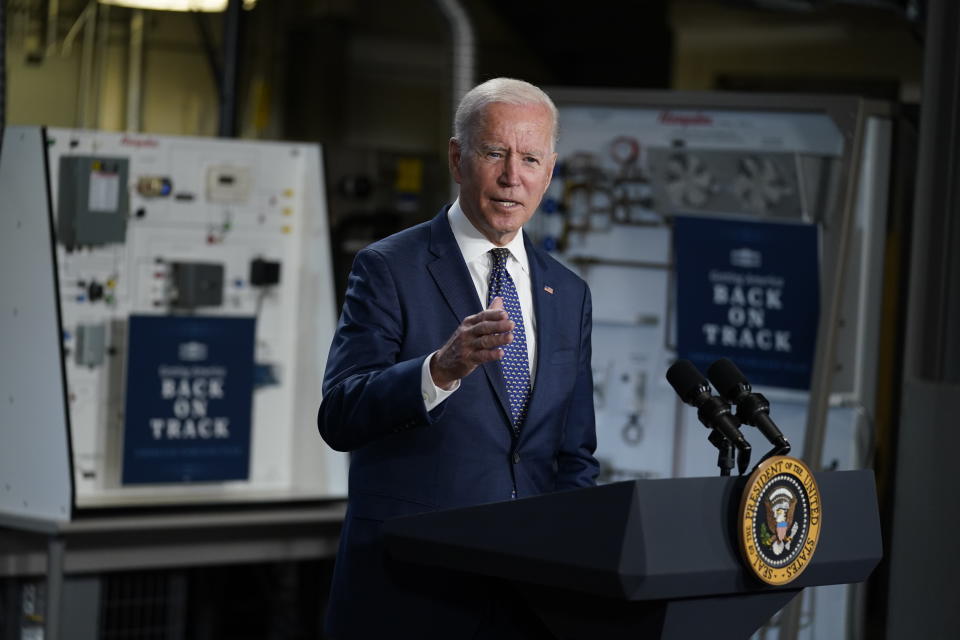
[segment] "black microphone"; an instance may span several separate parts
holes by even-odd
[[[736,418],[731,414],[729,404],[719,397],[712,395],[707,381],[689,360],[678,360],[667,371],[666,378],[683,402],[697,408],[699,420],[707,427],[718,432],[728,439],[740,451],[748,454],[752,448],[741,432]],[[741,474],[746,469],[740,469]],[[749,454],[745,458],[749,461]]]
[[[722,397],[737,407],[736,416],[742,424],[757,427],[770,443],[777,447],[777,455],[784,455],[790,451],[790,444],[776,425],[769,417],[769,403],[763,395],[752,391],[752,387],[739,369],[731,360],[725,358],[715,361],[709,368],[707,375]]]

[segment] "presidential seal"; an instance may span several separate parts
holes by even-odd
[[[748,566],[759,579],[771,585],[783,585],[792,581],[806,568],[813,556],[819,538],[822,516],[819,490],[812,472],[802,460],[786,456],[775,456],[761,463],[748,479],[740,503],[738,528],[741,551]]]

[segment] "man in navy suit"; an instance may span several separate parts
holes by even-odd
[[[529,241],[522,228],[535,212],[549,184],[556,159],[557,110],[545,92],[525,82],[500,77],[475,87],[460,101],[449,146],[449,167],[460,188],[459,198],[431,220],[370,245],[356,255],[339,324],[328,359],[318,423],[323,438],[334,449],[352,452],[347,510],[330,599],[327,628],[334,638],[484,638],[527,637],[501,586],[442,571],[429,571],[388,559],[379,530],[385,519],[434,510],[514,499],[593,484],[598,471],[591,371],[591,299],[587,284]]]

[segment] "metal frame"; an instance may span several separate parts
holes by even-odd
[[[334,557],[346,506],[341,500],[324,504],[310,503],[300,506],[230,510],[216,513],[193,513],[101,516],[58,522],[0,514],[0,530],[0,576],[46,575],[47,593],[44,627],[46,640],[58,640],[64,627],[64,586],[66,576],[127,570],[190,567],[272,561],[292,561]]]

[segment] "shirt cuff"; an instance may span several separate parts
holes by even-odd
[[[433,356],[437,352],[433,352],[425,358],[421,370],[421,395],[427,412],[431,411],[438,406],[460,388],[460,380],[455,381],[453,388],[449,390],[442,389],[434,383],[430,371],[430,362]]]

